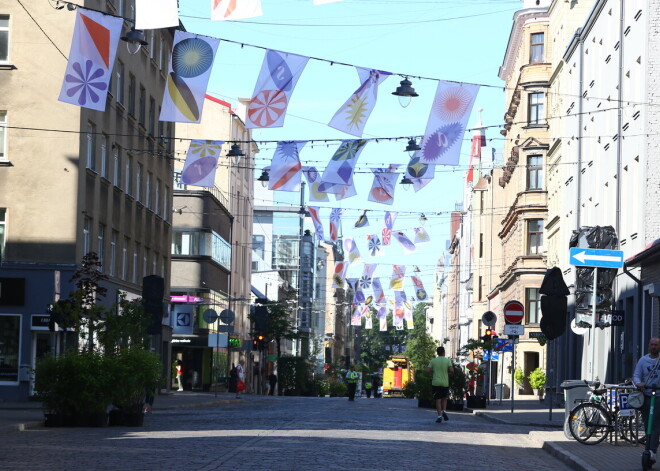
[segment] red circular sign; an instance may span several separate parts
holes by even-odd
[[[504,305],[504,317],[506,322],[510,324],[520,324],[524,317],[524,306],[520,302],[516,301],[510,301]]]

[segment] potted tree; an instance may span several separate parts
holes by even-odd
[[[524,392],[525,382],[526,377],[522,370],[523,369],[517,368],[516,369],[514,373],[514,380],[519,389],[519,393],[523,393]]]
[[[531,387],[536,390],[539,398],[539,401],[543,401],[543,396],[546,380],[546,376],[544,371],[539,368],[537,368],[531,372],[528,377]]]
[[[449,401],[447,406],[449,410],[463,410],[464,400],[467,390],[467,378],[461,366],[452,360],[453,371],[449,376]]]

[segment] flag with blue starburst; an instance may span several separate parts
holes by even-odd
[[[368,119],[376,104],[377,98],[378,86],[392,73],[376,70],[356,67],[361,84],[360,86],[339,109],[335,114],[329,123],[329,126],[357,137],[361,137]]]
[[[269,189],[274,190],[294,192],[299,192],[302,178],[302,166],[299,158],[299,154],[307,141],[281,141],[277,143],[277,147],[272,158],[269,176]]]

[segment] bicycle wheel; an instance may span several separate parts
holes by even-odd
[[[624,438],[628,441],[634,444],[640,443],[644,443],[646,434],[646,432],[641,410],[637,409],[634,415],[629,416],[624,424]]]
[[[607,437],[611,428],[611,419],[609,414],[605,409],[598,405],[591,403],[584,403],[579,405],[571,411],[569,419],[569,429],[573,437],[582,444],[593,445],[600,443]]]

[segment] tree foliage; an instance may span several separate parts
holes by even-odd
[[[299,334],[296,329],[295,321],[288,308],[286,303],[281,301],[267,305],[268,313],[267,317],[266,328],[263,333],[268,341],[275,340],[277,347],[277,354],[278,360],[281,356],[281,342],[284,340],[291,340],[299,338]],[[250,313],[248,317],[253,321],[256,319],[254,313]]]

